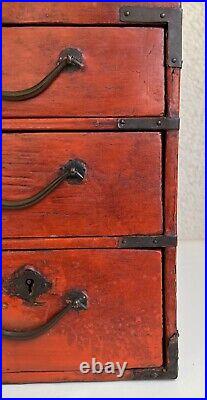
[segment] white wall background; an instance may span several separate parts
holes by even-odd
[[[183,66],[181,74],[181,122],[179,156],[179,177],[178,212],[178,233],[180,239],[202,239],[204,236],[204,173],[204,15],[205,7],[204,3],[182,2],[183,14]]]

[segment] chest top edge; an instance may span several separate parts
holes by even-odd
[[[5,25],[13,25],[45,24],[43,25],[52,24],[56,25],[67,24],[82,25],[113,24],[121,24],[119,16],[119,9],[124,6],[134,6],[142,8],[169,8],[169,9],[182,7],[180,2],[80,2],[11,2],[5,3],[4,1],[2,9],[2,20]]]

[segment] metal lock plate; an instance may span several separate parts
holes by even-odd
[[[3,286],[7,293],[12,296],[16,296],[21,298],[26,301],[34,303],[38,297],[42,294],[46,292],[51,288],[52,284],[48,281],[45,278],[42,274],[37,271],[31,266],[25,266],[12,274],[7,282]]]

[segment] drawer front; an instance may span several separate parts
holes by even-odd
[[[3,134],[3,199],[6,204],[8,200],[19,201],[35,196],[39,191],[46,190],[46,195],[41,198],[34,204],[29,202],[27,207],[22,209],[5,209],[3,213],[3,237],[44,237],[67,236],[116,236],[134,234],[161,234],[163,229],[162,214],[162,149],[160,133],[100,133],[39,133]],[[84,178],[76,181],[70,178],[61,182],[48,195],[47,190],[49,182],[61,176],[60,168],[73,160],[83,167],[85,171],[79,170]]]
[[[85,361],[90,363],[93,357],[102,363],[111,362],[127,362],[127,368],[141,368],[162,365],[162,282],[161,251],[148,250],[67,250],[59,251],[31,251],[3,252],[3,285],[4,289],[3,298],[3,326],[6,331],[28,331],[41,326],[60,312],[65,306],[65,300],[71,290],[82,290],[88,298],[87,309],[78,312],[74,310],[68,312],[52,327],[33,339],[21,340],[14,340],[5,339],[3,346],[3,366],[4,372],[26,371],[78,371],[80,363]],[[47,288],[41,289],[39,281],[35,280],[31,293],[37,293],[37,285],[43,293],[30,300],[24,297],[28,287],[28,283],[24,274],[27,269],[39,274],[47,283]],[[18,291],[14,294],[14,288],[19,278],[23,283],[18,285]]]
[[[132,116],[143,116],[162,115],[164,111],[164,32],[163,28],[129,27],[21,27],[4,27],[3,32],[3,91],[18,91],[32,87],[42,80],[56,65],[62,50],[70,48],[78,49],[82,55],[83,66],[70,64],[64,67],[54,80],[54,76],[42,92],[27,100],[17,101],[13,95],[13,101],[3,101],[3,117],[36,117],[41,116],[49,117]],[[43,89],[37,89],[38,94]]]

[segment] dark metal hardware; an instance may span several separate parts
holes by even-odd
[[[67,164],[60,168],[63,173],[69,171],[69,176],[66,178],[68,182],[74,184],[78,184],[82,182],[85,176],[86,170],[86,166],[84,162],[80,160],[76,159],[74,160],[70,160]]]
[[[46,292],[51,288],[52,284],[46,280],[46,279],[41,273],[37,271],[31,266],[26,266],[16,271],[10,276],[9,280],[4,283],[4,288],[8,294],[12,296],[16,296],[22,299],[31,303],[35,303],[38,296]]]
[[[144,26],[161,26],[167,28],[167,33],[166,66],[173,67],[182,68],[182,10],[179,8],[174,9],[166,8],[143,8],[135,6],[124,6],[120,8],[120,21],[127,23],[139,25]]]
[[[120,248],[152,248],[169,247],[173,247],[177,245],[177,237],[175,236],[160,235],[158,236],[149,236],[145,235],[147,236],[130,236],[124,237],[120,240],[119,245]]]
[[[58,186],[64,181],[66,180],[70,183],[80,183],[83,181],[86,171],[86,167],[84,163],[80,160],[71,160],[60,169],[60,175],[52,181],[45,187],[40,191],[33,196],[22,200],[13,201],[13,200],[2,200],[3,209],[15,210],[25,208],[33,205],[37,203],[44,198],[50,193]]]
[[[70,67],[71,72],[75,71],[80,68],[83,68],[84,64],[83,63],[83,58],[81,52],[78,50],[73,48],[69,48],[62,51],[59,56],[57,64],[53,70],[43,79],[37,84],[30,88],[18,91],[3,91],[2,96],[3,100],[12,101],[20,101],[29,99],[35,97],[41,93],[50,86],[50,85],[57,77],[66,67]]]
[[[83,310],[87,310],[88,302],[88,298],[85,292],[77,290],[72,290],[66,295],[65,300],[66,306],[60,311],[56,314],[44,324],[39,327],[30,330],[24,331],[10,331],[3,328],[3,337],[7,339],[16,340],[26,340],[33,339],[43,334],[52,328],[64,315],[70,311],[74,310],[79,311]]]
[[[131,130],[146,131],[175,130],[179,130],[180,119],[178,118],[162,117],[153,117],[145,118],[142,117],[138,118],[122,118],[118,120],[118,128],[121,130]]]
[[[154,368],[132,369],[132,379],[137,380],[161,380],[176,379],[178,375],[178,332],[175,333],[175,334],[171,336],[168,340],[166,351],[167,351],[168,361],[163,367],[158,368]]]

